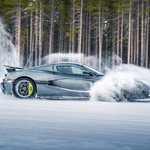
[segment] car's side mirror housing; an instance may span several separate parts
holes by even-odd
[[[83,74],[93,76],[93,74],[92,73],[87,71],[83,71]]]

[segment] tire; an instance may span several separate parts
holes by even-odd
[[[36,93],[36,86],[35,84],[31,79],[27,78],[19,78],[21,79],[17,79],[14,83],[13,86],[13,90],[14,96],[17,96],[15,97],[25,99],[30,98],[34,98]]]
[[[115,93],[115,97],[114,98],[117,102],[126,101],[127,99],[125,95],[125,91],[123,90],[122,89],[119,93]]]
[[[117,101],[115,102],[121,102],[122,100],[122,96],[120,96],[117,92],[113,98]]]

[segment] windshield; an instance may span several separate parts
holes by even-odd
[[[98,75],[103,76],[105,74],[92,68],[88,66],[84,65],[83,66],[84,68],[91,73],[95,75]]]

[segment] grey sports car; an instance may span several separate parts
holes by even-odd
[[[44,98],[63,98],[72,97],[79,98],[77,97],[85,98],[89,97],[89,91],[92,84],[96,81],[103,77],[104,75],[103,73],[95,70],[85,65],[78,63],[65,62],[61,63],[55,63],[38,66],[26,69],[15,67],[5,66],[8,72],[5,76],[2,83],[1,84],[1,88],[3,92],[4,93],[13,95],[19,98],[31,98],[35,97]]]
[[[62,99],[79,98],[86,99],[90,97],[90,89],[93,84],[94,83],[102,78],[103,78],[104,74],[101,72],[91,68],[85,65],[78,63],[64,62],[60,62],[62,63],[55,63],[38,66],[26,69],[15,67],[5,66],[8,72],[3,80],[1,84],[1,88],[3,92],[4,93],[13,95],[19,98],[32,98],[34,97],[39,98]],[[144,83],[138,81],[137,80],[135,85],[131,90],[127,87],[122,87],[124,88],[119,91],[121,92],[115,92],[114,90],[113,98],[117,101],[122,101],[124,98],[130,101],[134,99],[139,99],[150,98],[150,90],[149,86]]]

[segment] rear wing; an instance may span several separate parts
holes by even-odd
[[[6,67],[7,72],[11,72],[22,69],[25,69],[21,67],[16,67],[4,65],[5,69]]]

